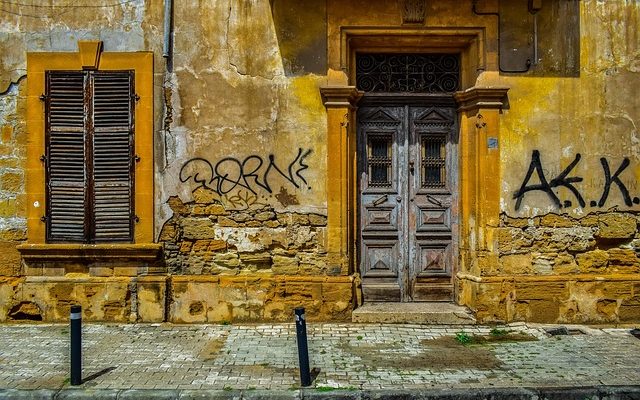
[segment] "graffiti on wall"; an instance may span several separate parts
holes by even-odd
[[[582,193],[576,184],[583,182],[584,178],[571,173],[581,160],[581,154],[576,154],[575,158],[567,167],[551,180],[547,180],[538,150],[533,150],[531,160],[527,173],[518,191],[514,193],[513,198],[516,199],[515,210],[519,210],[527,192],[541,191],[547,194],[555,206],[559,208],[569,208],[575,205],[571,199],[561,201],[554,189],[561,187],[568,189],[572,194],[578,206],[585,207],[587,204]],[[640,197],[631,197],[628,188],[620,178],[630,164],[630,160],[626,158],[615,168],[616,164],[611,163],[606,157],[600,157],[600,163],[602,168],[603,180],[601,191],[594,200],[589,201],[589,207],[603,207],[613,192],[618,192],[626,206],[630,206],[640,204]],[[529,183],[535,174],[539,183]]]
[[[309,166],[305,163],[306,158],[311,154],[312,150],[299,148],[295,157],[285,166],[277,164],[275,155],[269,154],[266,159],[258,155],[250,155],[241,160],[233,157],[226,157],[221,159],[214,164],[206,159],[198,157],[191,159],[184,163],[180,171],[179,178],[182,183],[189,181],[195,182],[194,191],[201,187],[215,191],[218,195],[228,197],[231,192],[238,193],[230,197],[236,202],[246,203],[257,197],[259,191],[266,191],[269,195],[273,193],[272,184],[274,177],[280,177],[296,188],[306,186],[310,189],[303,173]]]

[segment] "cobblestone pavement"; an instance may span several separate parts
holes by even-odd
[[[545,333],[545,326],[517,324],[496,328],[476,326],[463,327],[369,324],[312,324],[308,326],[311,367],[319,370],[313,384],[317,390],[329,390],[334,387],[350,390],[499,387],[574,387],[612,385],[640,385],[640,341],[629,334],[627,329],[597,329],[581,328],[586,334],[550,336]],[[295,330],[294,324],[238,325],[195,325],[183,326],[159,324],[115,325],[90,324],[83,327],[84,389],[148,389],[289,390],[299,387]],[[30,325],[0,325],[0,389],[56,389],[68,387],[68,325],[34,324]],[[479,339],[485,338],[481,343],[462,345],[460,341]]]

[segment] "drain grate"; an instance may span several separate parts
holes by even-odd
[[[586,334],[584,331],[578,328],[569,328],[562,326],[561,327],[551,328],[545,330],[548,335],[553,336],[559,336],[578,335],[582,335]]]

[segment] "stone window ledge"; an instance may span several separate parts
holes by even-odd
[[[27,244],[18,245],[16,249],[20,252],[23,259],[29,261],[74,261],[89,260],[93,261],[126,260],[153,261],[158,259],[162,250],[162,244],[153,243],[133,244]]]

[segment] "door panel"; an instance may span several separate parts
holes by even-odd
[[[409,244],[409,298],[414,301],[450,301],[453,297],[452,272],[455,261],[455,253],[453,247],[453,230],[457,225],[455,215],[455,184],[457,180],[456,149],[455,109],[451,107],[430,107],[412,107],[408,110],[409,120],[410,151],[409,170],[409,224],[408,228]]]
[[[452,276],[457,255],[455,236],[457,232],[457,204],[456,193],[457,171],[457,134],[455,107],[451,106],[410,105],[405,103],[397,105],[363,105],[358,112],[358,169],[360,189],[359,207],[360,253],[363,293],[366,301],[451,301],[453,293]]]
[[[389,301],[400,301],[402,297],[401,282],[406,273],[406,255],[407,239],[400,234],[406,230],[406,215],[405,204],[402,200],[407,197],[407,180],[401,169],[407,162],[406,158],[407,138],[405,134],[406,124],[403,107],[374,107],[363,109],[359,116],[359,145],[360,223],[360,254],[364,296],[370,300]]]

